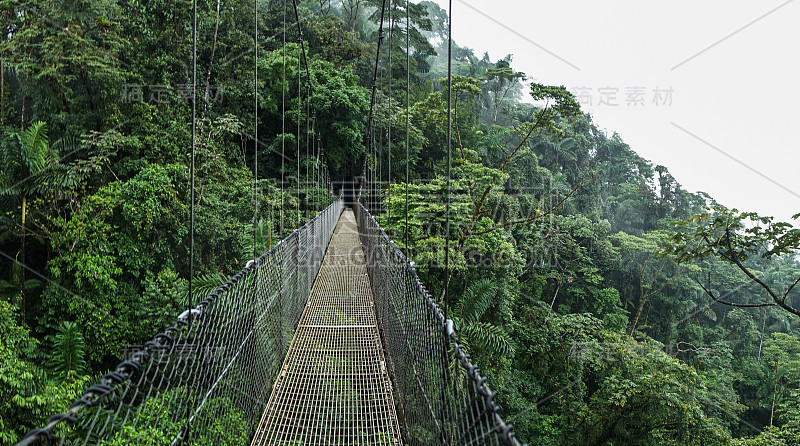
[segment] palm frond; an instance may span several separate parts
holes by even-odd
[[[200,275],[194,278],[193,283],[192,297],[191,302],[195,303],[207,296],[226,281],[226,277],[217,272],[208,274]],[[189,294],[187,287],[183,291],[181,296],[183,301],[186,302]]]
[[[41,121],[37,121],[27,129],[17,134],[23,159],[28,168],[30,174],[36,174],[47,164],[50,151],[47,133],[47,127],[45,122]]]
[[[51,146],[52,151],[57,155],[61,157],[66,157],[74,153],[78,152],[81,148],[81,142],[75,138],[70,136],[66,136],[61,138],[54,142]]]
[[[58,194],[79,185],[80,181],[79,175],[67,165],[53,163],[46,166],[35,175],[29,177],[18,186],[28,195],[41,194]]]
[[[467,340],[476,348],[487,350],[488,353],[492,353],[504,356],[510,356],[514,354],[515,349],[514,342],[505,330],[497,326],[487,322],[477,322],[470,324],[465,324],[458,328],[460,338]]]
[[[497,294],[497,288],[495,283],[489,278],[482,278],[468,287],[462,299],[461,317],[465,322],[470,323],[477,322],[485,313],[492,304]]]
[[[6,130],[0,137],[0,161],[2,161],[3,171],[20,167],[19,164],[20,159],[19,144],[19,139],[18,134],[10,130]]]

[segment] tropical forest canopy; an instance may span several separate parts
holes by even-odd
[[[390,0],[392,39],[385,39],[379,64],[373,126],[368,126],[381,2],[376,0],[302,1],[298,11],[308,58],[303,59],[290,3],[260,1],[258,8],[258,58],[253,51],[253,1],[200,0],[198,18],[195,296],[189,296],[189,169],[191,141],[191,2],[1,0],[0,9],[1,114],[0,159],[0,443],[9,444],[66,407],[134,345],[141,344],[252,258],[254,234],[259,252],[265,250],[331,201],[321,174],[324,163],[336,191],[368,170],[373,181],[364,193],[376,194],[376,180],[393,178],[390,189],[384,182],[378,219],[415,262],[423,281],[447,308],[460,337],[498,395],[504,416],[524,441],[540,445],[711,444],[795,445],[800,434],[800,307],[798,292],[800,234],[789,226],[755,214],[728,209],[708,195],[686,191],[666,168],[641,158],[618,134],[600,130],[565,88],[529,82],[537,74],[515,71],[513,41],[499,61],[454,43],[452,86],[447,81],[447,13],[433,3]],[[448,87],[452,88],[452,167],[450,232],[445,231]],[[409,96],[408,164],[406,160],[406,92]],[[253,182],[260,214],[254,222]],[[445,246],[449,246],[450,269],[444,268]],[[258,66],[257,110],[253,80]],[[411,200],[406,221],[406,189]]]

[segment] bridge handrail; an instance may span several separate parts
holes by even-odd
[[[50,443],[58,440],[55,431],[65,431],[71,425],[78,424],[79,415],[88,408],[98,408],[85,439],[80,444],[91,444],[90,437],[98,443],[109,442],[108,419],[103,425],[99,434],[92,431],[99,417],[101,404],[110,396],[120,398],[120,405],[111,424],[111,429],[121,426],[115,425],[125,397],[140,398],[138,386],[143,382],[155,363],[155,373],[159,372],[161,365],[156,357],[175,353],[176,339],[189,338],[193,328],[193,323],[201,321],[206,313],[211,311],[218,300],[233,293],[243,278],[254,282],[260,279],[256,273],[261,267],[279,261],[281,266],[267,270],[267,281],[277,274],[273,269],[278,269],[280,286],[264,300],[243,302],[245,298],[252,297],[244,290],[241,305],[248,305],[254,315],[243,315],[249,317],[252,326],[247,332],[242,332],[236,354],[228,362],[221,375],[228,373],[232,364],[239,359],[245,344],[253,340],[256,325],[262,321],[271,305],[285,305],[287,302],[276,302],[278,297],[283,297],[287,281],[281,268],[286,262],[287,254],[295,257],[295,272],[288,275],[291,297],[295,298],[308,297],[313,280],[319,269],[328,243],[344,206],[341,197],[256,259],[248,262],[244,268],[221,285],[193,308],[180,314],[173,325],[168,327],[144,344],[143,350],[134,353],[127,359],[120,362],[112,372],[105,375],[95,384],[87,388],[79,399],[75,400],[66,412],[51,416],[44,427],[32,429],[19,440],[18,446],[34,445],[44,441]],[[222,376],[218,376],[208,390],[197,392],[203,397],[194,396],[195,400],[201,400],[199,407],[183,407],[187,417],[174,424],[185,426],[195,418],[219,383]],[[257,421],[264,404],[263,395],[268,393],[259,389],[261,398],[255,398],[251,395],[241,396],[252,400],[251,405],[256,406],[252,411]],[[302,301],[291,309],[289,319],[278,323],[286,325],[296,324],[305,305]],[[207,361],[208,350],[215,348],[206,344],[205,348],[181,349],[182,354],[187,351],[197,359]],[[187,358],[182,370],[175,371],[178,366],[171,367],[168,381],[176,374],[181,375],[190,366],[190,373],[195,370]],[[215,336],[228,329],[221,320],[220,325],[209,336]],[[305,238],[306,244],[301,266],[300,239]],[[189,433],[181,431],[175,433],[173,444]],[[135,388],[133,396],[127,395],[129,388],[121,389],[126,386]],[[180,379],[179,385],[190,386],[189,380]],[[259,319],[254,318],[255,310],[263,310]],[[198,375],[191,377],[193,384],[197,384]],[[279,354],[285,354],[285,346],[281,346]],[[217,314],[209,314],[215,318],[225,319]],[[232,316],[241,320],[241,312]],[[162,386],[164,379],[163,375],[158,385]],[[169,389],[177,387],[167,382]],[[129,421],[127,413],[122,423]],[[277,361],[275,375],[281,361]],[[132,380],[138,375],[139,383]],[[147,396],[153,391],[152,383]],[[204,373],[200,365],[198,374]],[[196,390],[203,388],[201,382]],[[122,440],[115,438],[115,444]],[[208,380],[203,375],[200,380]],[[137,412],[135,422],[139,422]],[[183,355],[178,362],[185,360]],[[267,340],[272,345],[274,340]],[[175,398],[171,397],[170,405]]]
[[[452,320],[446,319],[443,312],[422,283],[413,264],[383,230],[369,211],[358,201],[354,208],[375,296],[376,305],[397,393],[401,420],[404,424],[405,441],[409,444],[430,444],[434,442],[423,439],[423,433],[437,437],[439,444],[500,444],[510,446],[523,446],[513,433],[513,426],[502,419],[495,401],[496,394],[487,386],[486,380],[458,340]],[[421,320],[435,325],[441,334],[432,336],[417,326]],[[411,342],[427,346],[435,354],[422,358]],[[420,339],[411,339],[410,331],[415,329]],[[405,288],[400,296],[391,295],[398,288]],[[423,308],[413,308],[420,302],[413,302],[411,298],[423,302]],[[452,370],[454,361],[461,370]],[[438,369],[432,374],[429,369],[433,366]],[[469,386],[463,382],[464,377],[469,380]],[[443,386],[436,390],[436,382]]]

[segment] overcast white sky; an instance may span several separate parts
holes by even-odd
[[[705,191],[727,206],[773,216],[786,221],[800,210],[800,150],[798,106],[800,102],[800,1],[772,0],[758,2],[706,0],[658,2],[636,0],[616,1],[565,0],[561,1],[453,0],[453,38],[458,44],[472,48],[478,57],[487,51],[493,61],[513,53],[513,67],[541,83],[562,85],[583,95],[583,109],[591,113],[596,124],[610,133],[616,131],[638,153],[655,164],[666,165],[679,182],[689,191]],[[435,0],[447,11],[447,0]]]

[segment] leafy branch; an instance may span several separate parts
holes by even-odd
[[[696,280],[703,290],[716,302],[735,307],[754,307],[777,306],[790,313],[800,316],[800,309],[787,302],[788,296],[800,281],[800,276],[783,291],[777,290],[763,279],[758,277],[752,269],[744,264],[750,256],[757,256],[763,259],[770,259],[776,256],[797,254],[800,249],[800,230],[793,228],[791,224],[783,222],[774,222],[773,217],[761,216],[753,212],[740,212],[736,209],[728,209],[723,206],[717,205],[708,209],[709,212],[692,216],[688,221],[679,221],[674,223],[676,229],[672,236],[673,243],[664,249],[661,254],[674,256],[677,261],[686,263],[697,259],[710,258],[718,258],[736,266],[738,270],[768,293],[773,302],[758,304],[746,304],[732,302],[720,299],[710,289],[710,285],[706,286]],[[799,218],[800,214],[796,214],[792,218]]]

